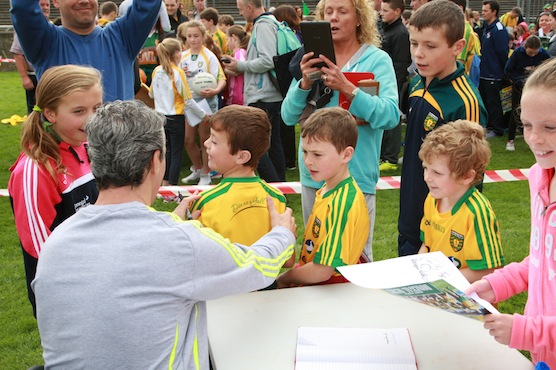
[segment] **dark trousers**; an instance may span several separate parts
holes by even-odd
[[[280,126],[281,132],[282,147],[284,152],[285,162],[287,168],[291,168],[296,167],[296,155],[297,149],[295,139],[295,126],[288,126],[282,121]]]
[[[35,75],[33,74],[28,74],[28,77],[32,80],[34,87],[33,89],[29,90],[25,90],[26,96],[27,112],[29,115],[32,111],[36,103],[35,96],[35,91],[37,84],[37,79]]]
[[[398,164],[398,158],[401,148],[401,132],[402,134],[401,120],[397,126],[392,129],[384,131],[382,140],[381,153],[380,159],[388,162],[394,164]]]
[[[280,111],[282,101],[278,102],[257,102],[248,105],[259,108],[266,112],[272,126],[270,147],[267,153],[265,153],[261,158],[257,170],[261,178],[268,182],[281,182],[285,181],[285,161],[280,132],[281,125],[284,124],[281,118]]]
[[[179,175],[182,163],[182,159],[184,147],[185,131],[185,115],[170,115],[166,117],[165,131],[166,137],[166,167],[164,176],[164,180],[168,181],[170,185],[177,185],[178,183]]]
[[[508,140],[514,140],[515,138],[516,128],[518,124],[521,124],[519,109],[522,92],[524,85],[524,81],[515,81],[512,87],[512,110],[510,116],[508,127]]]
[[[398,236],[398,253],[399,257],[416,254],[418,253],[421,246],[422,245],[415,245],[410,241],[404,237],[400,234]]]
[[[28,298],[32,306],[33,314],[36,319],[36,305],[35,296],[34,292],[31,287],[31,283],[34,279],[36,274],[37,266],[38,259],[34,257],[27,253],[23,247],[22,248],[23,258],[24,262],[24,266],[26,279],[26,283],[28,295]]]
[[[480,78],[479,91],[486,109],[488,112],[488,117],[487,130],[491,130],[495,132],[497,136],[502,136],[504,132],[503,118],[503,114],[500,96],[501,81],[495,80],[487,80]]]

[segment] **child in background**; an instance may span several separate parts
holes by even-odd
[[[207,34],[211,36],[217,46],[219,47],[223,54],[228,54],[228,48],[227,41],[226,32],[218,28],[219,13],[215,8],[209,7],[201,12],[199,20],[206,30]]]
[[[198,219],[203,225],[211,228],[233,242],[249,246],[254,243],[271,229],[266,200],[268,196],[272,198],[278,211],[283,212],[286,207],[286,199],[282,193],[255,175],[255,170],[262,155],[267,151],[270,144],[271,125],[265,112],[258,108],[233,105],[221,109],[211,117],[211,136],[204,142],[208,155],[208,163],[210,168],[222,174],[223,178],[217,186],[201,193],[201,198],[192,204],[192,212],[200,209],[201,213]],[[295,262],[292,258],[290,266]]]
[[[523,45],[517,48],[511,55],[506,63],[504,71],[507,78],[511,80],[512,84],[512,109],[508,126],[508,140],[506,146],[506,150],[511,151],[515,151],[515,141],[516,128],[519,122],[519,108],[523,86],[527,78],[539,64],[551,57],[547,51],[541,48],[541,41],[537,36],[533,35],[526,39]]]
[[[278,22],[285,22],[291,29],[295,34],[300,44],[303,44],[303,40],[300,27],[300,24],[302,20],[298,15],[295,8],[291,5],[287,4],[280,5],[272,12]]]
[[[111,1],[106,1],[100,5],[99,11],[100,17],[98,20],[98,26],[104,27],[108,24],[113,21],[117,18],[118,10],[118,5]]]
[[[246,59],[247,47],[250,37],[242,26],[238,25],[233,25],[227,30],[228,44],[229,48],[232,50],[231,55],[239,61],[245,61]],[[236,75],[228,75],[228,98],[225,105],[230,105],[234,104],[243,105],[244,101],[243,88],[244,78],[243,74]],[[226,63],[224,59],[224,64]]]
[[[531,226],[530,255],[519,263],[512,263],[472,284],[466,293],[476,292],[480,297],[490,302],[500,302],[527,290],[528,296],[524,314],[496,314],[486,315],[484,326],[497,341],[517,349],[530,351],[534,363],[544,362],[552,369],[556,369],[556,279],[554,278],[556,269],[556,250],[554,240],[556,236],[556,228],[553,221],[556,216],[556,179],[555,175],[556,163],[556,117],[554,113],[554,101],[556,101],[556,59],[552,58],[537,68],[525,83],[521,101],[521,119],[523,123],[525,140],[535,156],[537,163],[532,166],[528,174],[530,190],[531,210]]]
[[[364,196],[349,171],[348,164],[352,158],[357,141],[358,131],[355,119],[347,110],[336,107],[319,109],[310,116],[301,127],[302,146],[305,164],[315,182],[325,181],[324,185],[317,192],[313,208],[305,229],[304,244],[301,251],[299,265],[279,276],[277,280],[278,288],[292,287],[306,285],[338,283],[348,281],[335,269],[340,266],[356,264],[360,261],[370,228],[370,221]]]
[[[471,283],[481,278],[495,269],[504,265],[504,257],[501,245],[498,221],[488,199],[474,187],[480,182],[490,159],[491,152],[482,127],[472,122],[459,120],[444,125],[432,131],[425,139],[419,152],[419,157],[423,162],[424,179],[430,191],[424,203],[424,216],[421,222],[421,239],[423,243],[419,253],[441,251],[447,256],[467,279]]]
[[[235,21],[233,17],[229,14],[223,14],[219,16],[218,21],[218,28],[227,35],[227,30],[232,26],[234,25]],[[228,49],[230,50],[231,48],[228,43]]]
[[[87,138],[83,130],[85,122],[102,104],[101,74],[96,69],[72,65],[65,65],[48,69],[43,75],[36,88],[36,104],[22,128],[21,144],[22,152],[12,167],[8,187],[18,235],[22,246],[29,299],[36,317],[35,297],[30,285],[35,276],[39,255],[46,240],[57,226],[80,209],[96,201],[98,192],[95,181],[91,172],[86,143]]]
[[[185,110],[189,109],[203,122],[207,120],[208,116],[197,104],[193,99],[187,83],[184,71],[177,67],[181,58],[181,42],[172,38],[167,38],[157,45],[156,49],[160,65],[153,71],[150,95],[154,100],[155,110],[166,116],[165,132],[166,136],[166,169],[162,185],[177,185],[182,162],[185,134]]]
[[[208,49],[214,54],[221,65],[222,70],[224,70],[225,65],[222,65],[222,57],[225,55],[220,47],[214,39],[207,33],[204,40],[204,46]],[[227,93],[227,89],[225,87],[218,95],[218,110],[225,106],[226,97],[223,94]],[[214,171],[211,172],[211,177],[215,177],[213,175]],[[221,76],[222,79],[225,75]]]
[[[465,26],[465,18],[461,9],[454,2],[443,0],[436,0],[422,6],[411,15],[409,30],[411,55],[420,73],[410,82],[409,105],[400,190],[400,210],[398,222],[398,255],[402,256],[418,253],[421,246],[420,225],[423,214],[423,206],[429,190],[423,178],[422,164],[418,154],[421,144],[428,133],[447,122],[463,119],[486,125],[487,113],[478,91],[464,71],[464,66],[455,61],[465,46],[464,30]]]
[[[226,79],[219,60],[214,53],[204,46],[206,31],[204,27],[200,22],[194,21],[190,21],[179,25],[177,32],[177,36],[183,43],[187,45],[188,49],[183,52],[179,67],[185,71],[187,82],[191,87],[194,77],[199,73],[204,72],[209,73],[214,76],[217,82],[217,87],[213,89],[208,88],[204,89],[199,92],[192,91],[192,95],[196,102],[206,99],[213,114],[218,110],[218,94],[226,87]],[[205,142],[209,137],[210,133],[210,124],[202,124],[196,127],[186,126],[185,147],[188,155],[192,163],[192,173],[188,176],[182,179],[182,182],[187,183],[198,180],[198,185],[207,185],[212,182],[207,161],[207,155],[205,149],[198,146],[196,142],[197,136],[197,132],[201,144]]]

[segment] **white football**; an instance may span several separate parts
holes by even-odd
[[[197,94],[199,94],[201,90],[209,88],[209,89],[213,89],[217,87],[217,83],[216,79],[212,74],[205,72],[199,72],[193,79],[190,88]]]

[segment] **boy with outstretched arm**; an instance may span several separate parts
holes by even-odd
[[[346,109],[336,108],[322,108],[311,115],[301,127],[302,146],[304,157],[304,162],[314,181],[325,181],[324,185],[317,191],[314,205],[306,226],[303,246],[300,255],[299,265],[279,276],[277,280],[278,289],[303,285],[326,284],[348,281],[336,270],[340,266],[357,264],[362,254],[368,235],[370,223],[364,196],[349,171],[348,164],[352,157],[356,146],[358,131],[355,119]]]

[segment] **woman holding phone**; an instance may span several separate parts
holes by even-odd
[[[351,101],[349,111],[358,119],[358,139],[353,159],[349,163],[349,171],[365,195],[370,219],[370,229],[364,253],[369,261],[372,261],[372,239],[376,207],[375,190],[379,175],[379,164],[380,150],[383,131],[395,127],[399,119],[397,84],[392,62],[387,53],[379,49],[380,44],[377,26],[376,13],[367,0],[321,0],[316,7],[316,19],[330,22],[331,31],[335,54],[335,63],[323,56],[316,55],[312,52],[304,54],[299,65],[301,79],[293,80],[281,109],[282,118],[286,124],[292,126],[298,123],[309,101],[316,97],[318,101],[316,108],[338,106],[340,92]],[[302,186],[302,198],[303,214],[305,223],[311,212],[316,192],[323,184],[312,181],[303,159],[302,142],[300,137],[299,154],[300,179]],[[346,78],[343,72],[372,72],[379,83],[379,94],[373,95],[364,92]],[[323,61],[325,66],[319,68],[315,66]]]

